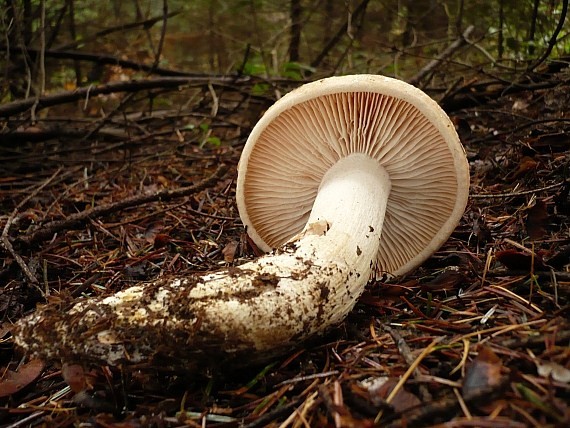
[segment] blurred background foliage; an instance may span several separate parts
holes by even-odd
[[[453,65],[433,75],[435,81],[445,82],[447,74],[467,72],[472,68],[484,69],[491,73],[517,72],[544,51],[560,19],[563,2],[556,0],[328,0],[162,0],[4,0],[0,13],[0,71],[3,75],[0,90],[0,102],[6,102],[41,91],[82,86],[87,84],[129,79],[138,76],[133,70],[118,69],[96,59],[87,62],[74,59],[71,54],[63,60],[57,52],[79,52],[110,56],[160,68],[196,73],[250,75],[296,79],[334,74],[363,73],[383,74],[407,79],[464,33],[469,26],[475,27],[468,37],[471,46],[454,56]],[[553,49],[552,56],[562,57],[570,52],[568,33],[561,32]],[[42,73],[39,58],[48,58],[44,63],[48,70],[40,86],[37,76]]]

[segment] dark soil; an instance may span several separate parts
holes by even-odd
[[[509,427],[570,425],[570,365],[570,74],[566,67],[548,74],[538,74],[514,91],[481,85],[467,85],[444,101],[469,155],[472,181],[470,202],[461,223],[447,243],[421,267],[404,278],[372,283],[348,320],[327,335],[263,366],[238,362],[239,370],[215,366],[197,373],[150,368],[88,367],[30,360],[12,347],[12,324],[39,305],[107,294],[162,275],[190,275],[237,264],[257,255],[244,233],[234,202],[236,168],[242,146],[253,124],[274,98],[274,90],[288,91],[292,82],[272,82],[263,95],[252,96],[263,82],[197,82],[176,92],[145,89],[125,95],[102,95],[87,102],[58,104],[37,112],[39,121],[33,123],[28,112],[4,119],[0,145],[0,224],[5,247],[0,265],[3,380],[0,384],[1,426],[195,426],[373,426],[375,421],[383,426]],[[167,200],[158,193],[189,186],[209,178],[223,163],[230,169],[198,192],[191,191]],[[132,205],[122,206],[120,201],[139,196]]]

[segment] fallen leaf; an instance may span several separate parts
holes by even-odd
[[[158,175],[157,178],[158,181],[165,187],[169,187],[170,183],[168,179],[162,175]]]
[[[530,147],[538,152],[552,154],[550,153],[564,152],[568,150],[568,146],[570,142],[570,137],[567,132],[557,132],[555,133],[545,134],[532,138],[528,139],[525,143]]]
[[[529,105],[529,103],[523,100],[517,100],[513,103],[512,108],[512,110],[517,111],[523,111],[527,109]]]
[[[385,405],[385,400],[397,384],[400,379],[385,377],[375,377],[366,379],[359,383],[365,388],[370,395],[371,400],[374,405],[379,406]],[[420,405],[421,403],[418,397],[402,388],[396,394],[390,403],[396,412],[403,412],[410,408]]]
[[[254,254],[254,255],[258,257],[264,254],[265,254],[263,250],[259,249],[259,248],[246,232],[245,236],[245,240],[247,243],[251,248]]]
[[[542,200],[537,200],[533,206],[527,210],[527,214],[526,227],[527,233],[532,240],[537,240],[542,238],[546,233],[545,225],[549,217],[547,210],[546,203]]]
[[[87,384],[84,371],[82,365],[72,364],[63,364],[62,369],[62,376],[64,380],[69,386],[73,392],[77,393],[86,389],[87,388]]]
[[[4,377],[0,383],[0,397],[5,397],[14,394],[27,386],[38,378],[44,368],[44,362],[38,359],[34,359],[20,367],[18,371],[7,370]]]
[[[565,265],[569,264],[570,258],[570,245],[567,245],[558,249],[551,257],[546,260],[546,264],[556,269],[562,269]]]
[[[516,179],[530,171],[535,170],[538,166],[538,162],[532,158],[528,156],[523,156],[520,161],[517,169],[513,174],[512,179]]]
[[[465,275],[459,272],[452,270],[447,270],[442,273],[432,280],[421,285],[422,292],[429,292],[445,290],[453,290],[459,288],[460,285],[465,283],[466,281]]]
[[[230,263],[234,261],[236,251],[237,251],[238,246],[238,242],[232,240],[222,249],[222,253],[226,262]]]
[[[567,368],[557,363],[553,362],[541,362],[536,359],[535,363],[537,367],[537,371],[540,376],[546,378],[552,377],[552,379],[558,382],[566,383],[570,383],[570,369]]]
[[[477,357],[467,366],[462,388],[462,394],[465,399],[471,398],[491,389],[501,382],[501,372],[503,367],[502,362],[498,356],[489,347],[483,346],[479,348]]]
[[[162,248],[166,246],[171,240],[170,236],[166,234],[158,233],[154,238],[153,247],[156,249]]]
[[[160,222],[157,222],[150,224],[145,230],[144,234],[144,238],[149,244],[153,244],[156,236],[164,227],[164,225]]]
[[[305,234],[309,235],[312,234],[319,236],[327,235],[326,234],[326,233],[330,228],[330,224],[325,220],[321,220],[314,222],[307,225],[306,229]]]
[[[534,261],[531,253],[514,250],[503,250],[495,253],[495,259],[509,269],[517,271],[529,271],[534,263],[534,270],[548,270],[548,267],[546,266],[540,253],[535,254]]]

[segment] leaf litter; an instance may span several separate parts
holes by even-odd
[[[297,351],[261,366],[244,364],[238,369],[213,368],[199,373],[172,372],[157,366],[130,370],[27,361],[11,346],[10,324],[44,302],[61,303],[78,298],[108,294],[159,275],[189,275],[235,265],[258,255],[241,226],[234,201],[236,166],[249,129],[272,99],[249,96],[247,88],[214,85],[215,101],[210,87],[188,89],[199,101],[185,104],[184,109],[151,111],[132,100],[122,120],[114,118],[103,131],[90,133],[86,141],[67,135],[42,141],[0,146],[0,159],[4,167],[0,176],[0,227],[10,223],[7,234],[35,281],[31,282],[9,254],[1,261],[0,274],[4,285],[0,300],[3,317],[1,398],[3,402],[2,423],[8,427],[24,424],[103,426],[258,426],[292,427],[315,426],[474,426],[483,427],[566,426],[569,422],[570,324],[568,320],[570,289],[570,250],[569,105],[554,109],[540,103],[542,99],[566,100],[564,85],[502,97],[481,106],[451,112],[467,151],[472,173],[472,197],[462,222],[447,243],[419,269],[397,280],[372,283],[349,318],[326,336],[301,345]],[[202,189],[173,198],[119,208],[118,203],[131,197],[191,186],[212,176],[221,163],[230,168]],[[46,239],[25,240],[51,222],[66,222],[65,227],[52,231]],[[69,217],[103,205],[109,210],[72,223]],[[204,138],[204,129],[221,144],[209,144]],[[12,219],[9,215],[26,197]],[[48,113],[57,117],[57,106]]]

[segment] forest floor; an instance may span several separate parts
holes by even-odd
[[[306,427],[325,426],[570,427],[570,194],[570,72],[563,68],[508,90],[509,86],[465,86],[461,96],[444,103],[465,145],[471,168],[471,197],[461,223],[446,244],[420,268],[403,278],[372,283],[346,321],[325,336],[265,365],[232,372],[164,373],[158,367],[134,370],[106,367],[87,368],[29,359],[13,347],[11,326],[41,303],[57,304],[96,295],[108,295],[130,285],[162,275],[190,275],[239,264],[256,255],[246,237],[234,204],[236,169],[240,151],[253,124],[274,98],[273,90],[291,88],[291,82],[271,82],[270,91],[253,96],[261,84],[228,80],[185,85],[179,92],[155,91],[152,100],[144,90],[58,103],[37,112],[37,122],[15,114],[3,122],[0,147],[0,224],[4,253],[0,268],[1,347],[0,418],[1,426],[185,426]],[[190,187],[169,200],[166,191]],[[198,191],[192,187],[219,172]],[[229,167],[224,173],[217,170],[221,163]]]

